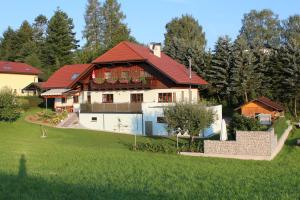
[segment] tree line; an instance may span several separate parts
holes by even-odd
[[[130,30],[124,22],[125,16],[121,10],[120,5],[116,0],[107,0],[101,5],[98,0],[88,0],[84,18],[86,23],[83,32],[83,37],[87,43],[80,49],[75,36],[73,20],[67,14],[59,8],[56,9],[53,15],[50,19],[41,14],[35,18],[32,24],[25,20],[18,29],[14,30],[9,26],[0,39],[0,60],[23,62],[39,68],[44,72],[42,78],[46,80],[51,74],[59,68],[67,64],[78,63],[89,63],[95,58],[121,41],[125,40],[136,41],[130,34]]]
[[[281,21],[271,10],[265,9],[260,11],[252,10],[242,17],[242,26],[235,41],[225,35],[218,38],[213,49],[206,49],[206,43],[205,32],[197,20],[191,15],[184,15],[174,18],[165,26],[166,30],[163,51],[171,57],[188,67],[188,58],[192,58],[192,69],[209,82],[209,86],[203,91],[205,97],[233,107],[263,95],[286,104],[296,115],[299,102],[300,78],[300,15],[293,15]],[[137,42],[134,37],[130,34],[130,30],[124,20],[127,16],[122,12],[120,3],[116,0],[105,0],[103,4],[96,0],[88,0],[84,17],[86,23],[82,33],[86,43],[80,49],[75,36],[73,20],[65,12],[58,8],[49,20],[43,15],[37,16],[32,24],[26,21],[22,23],[19,29],[15,30],[9,27],[0,39],[0,59],[3,60],[24,62],[43,70],[45,79],[61,66],[74,63],[88,63],[121,41],[126,40]]]
[[[242,22],[242,26],[236,39],[232,40],[228,35],[220,36],[216,42],[213,50],[205,50],[206,41],[204,32],[196,19],[189,15],[184,15],[179,18],[174,18],[171,22],[166,25],[165,43],[164,50],[168,55],[180,62],[188,66],[188,57],[192,58],[192,67],[196,71],[205,79],[209,82],[209,86],[205,89],[205,97],[213,99],[230,107],[234,107],[260,96],[265,96],[283,103],[290,109],[294,115],[297,115],[297,105],[299,104],[300,88],[300,15],[293,15],[284,20],[280,20],[271,10],[265,9],[260,11],[252,10],[244,15]]]

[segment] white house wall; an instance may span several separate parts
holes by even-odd
[[[102,94],[113,94],[114,102],[112,103],[129,103],[130,101],[130,95],[132,94],[139,93],[143,93],[143,102],[148,103],[158,102],[158,94],[161,93],[169,93],[176,94],[176,101],[179,102],[186,101],[186,103],[189,99],[189,89],[153,89],[149,90],[131,90],[109,91],[85,91],[81,92],[80,103],[84,103],[87,102],[87,97],[89,93],[91,96],[91,103],[102,103]],[[198,89],[191,89],[192,97],[192,102],[197,102],[199,98],[198,97]]]
[[[80,113],[79,118],[80,124],[84,127],[88,129],[99,130],[113,132],[125,133],[132,134],[137,134],[141,135],[143,131],[142,114],[112,113]],[[91,120],[94,116],[98,119],[95,121]]]

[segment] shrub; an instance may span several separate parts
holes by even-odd
[[[20,117],[21,111],[20,104],[17,100],[17,98],[16,96],[11,89],[5,87],[0,90],[0,121],[14,121],[18,118]]]
[[[260,124],[258,120],[253,118],[249,118],[241,115],[237,113],[236,112],[233,116],[231,121],[229,125],[229,132],[230,134],[235,135],[235,133],[237,130],[244,131],[262,131],[267,129],[269,127]]]
[[[30,108],[30,104],[28,99],[24,98],[18,98],[18,102],[20,106],[22,109],[22,110],[26,110],[25,111],[29,109]]]
[[[199,104],[178,103],[174,106],[170,106],[164,109],[164,114],[166,122],[168,126],[169,131],[173,131],[179,128],[184,131],[188,130],[190,135],[193,136],[198,135],[201,130],[208,127],[212,124],[214,120],[213,118],[214,114],[211,110],[207,109],[205,105]]]
[[[153,152],[170,153],[176,153],[177,151],[176,147],[169,144],[158,144],[150,142],[145,142],[147,143],[139,143],[135,146],[137,147],[133,146],[132,145],[132,150],[143,151]]]

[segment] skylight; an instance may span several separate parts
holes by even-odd
[[[79,73],[74,73],[73,75],[72,73],[71,80],[75,80],[79,75]]]
[[[3,66],[3,69],[7,70],[11,70],[12,69],[10,65],[6,64]]]

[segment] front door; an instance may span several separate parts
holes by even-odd
[[[153,126],[152,121],[145,121],[145,132],[146,136],[152,136],[153,134]]]

